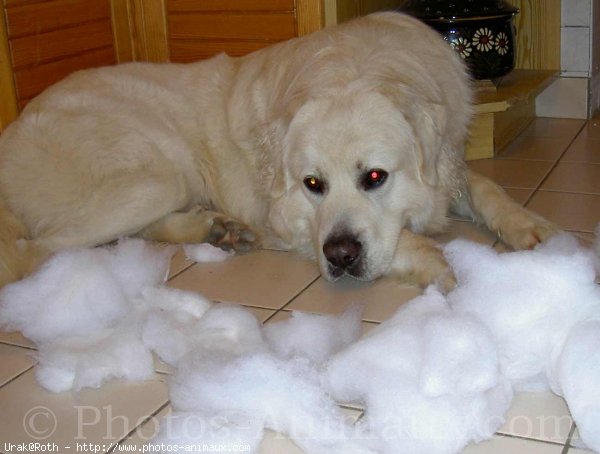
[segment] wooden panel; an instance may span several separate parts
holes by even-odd
[[[170,58],[172,62],[177,62],[181,63],[195,61],[212,57],[222,52],[226,53],[230,56],[241,56],[268,46],[275,43],[277,41],[228,41],[172,40],[170,44]]]
[[[560,69],[560,60],[561,6],[560,0],[509,0],[511,4],[519,8],[520,12],[516,17],[515,21],[517,30],[517,56],[516,67],[523,69],[541,69],[556,70]]]
[[[102,21],[83,24],[75,27],[11,40],[11,45],[14,67],[18,69],[32,65],[36,65],[95,49],[103,48],[114,45],[110,20],[102,20]]]
[[[507,111],[494,114],[494,153],[497,155],[501,150],[514,141],[518,135],[526,129],[528,125],[532,122],[536,115],[535,99],[530,99],[513,106]]]
[[[41,33],[82,23],[109,17],[109,3],[105,0],[60,0],[41,3],[29,4],[8,8],[6,12],[8,25],[8,33],[10,38]]]
[[[469,137],[465,149],[465,160],[471,160],[494,157],[494,113],[483,113],[474,116],[469,127]]]
[[[337,24],[345,22],[354,18],[358,17],[360,13],[360,6],[357,1],[351,0],[338,0],[336,6],[336,14]]]
[[[12,65],[7,35],[6,24],[4,14],[4,8],[0,4],[0,101],[0,132],[4,129],[8,123],[16,118],[18,111],[16,92],[12,72]]]
[[[113,64],[115,63],[115,56],[112,47],[110,47],[82,55],[78,55],[74,57],[61,60],[37,66],[26,68],[15,72],[15,79],[18,96],[20,100],[26,100],[32,98],[41,92],[47,87],[59,81],[72,72],[82,69]]]
[[[129,12],[133,29],[133,51],[135,60],[139,60],[155,62],[165,62],[169,60],[169,54],[167,34],[167,26],[165,6],[165,0],[130,0],[129,5]]]
[[[40,3],[44,1],[49,1],[47,0],[4,0],[4,4],[9,7],[11,6],[29,4]]]
[[[191,13],[189,14],[171,14],[168,18],[168,26],[171,39],[233,39],[282,40],[287,39],[295,36],[295,22],[292,14],[254,14],[250,15],[238,14],[225,15],[219,14],[203,14]]]
[[[377,11],[388,10],[393,10],[402,4],[404,0],[326,0],[327,13],[330,17],[326,17],[327,25],[339,24],[360,16],[363,16]]]
[[[119,63],[124,62],[133,61],[135,57],[134,52],[134,39],[132,19],[130,16],[129,0],[110,0],[113,36],[116,58]]]
[[[167,0],[167,10],[170,14],[171,12],[210,11],[221,11],[225,12],[242,11],[294,11],[294,0]]]
[[[324,6],[322,0],[296,0],[297,36],[302,36],[316,31],[322,28],[325,22],[324,13]]]
[[[403,0],[359,0],[359,7],[360,15],[366,15],[377,11],[388,10],[392,10],[400,6],[403,2]]]

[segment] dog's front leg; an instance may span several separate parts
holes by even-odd
[[[194,206],[189,211],[172,212],[138,232],[137,236],[147,240],[174,243],[209,243],[227,250],[233,249],[239,252],[247,252],[258,247],[258,239],[249,227],[239,221],[221,213],[208,210],[200,206]]]
[[[462,216],[469,217],[476,221],[484,223],[492,232],[497,233],[502,241],[516,250],[525,249],[531,249],[559,231],[558,227],[535,213],[526,209],[509,197],[502,188],[489,179],[470,170],[467,174],[467,182],[468,194],[464,194],[453,202],[452,211]]]
[[[430,284],[436,284],[442,292],[446,293],[452,290],[456,285],[456,279],[443,254],[442,248],[434,240],[414,233],[404,228],[401,233],[395,255],[388,275],[398,277],[403,281],[424,287]]]

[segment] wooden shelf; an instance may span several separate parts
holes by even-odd
[[[465,159],[469,160],[485,158],[491,158],[515,138],[535,117],[535,97],[550,85],[558,73],[557,71],[516,69],[504,77],[490,81],[476,81],[475,108],[475,114],[470,129],[470,138],[465,151]]]

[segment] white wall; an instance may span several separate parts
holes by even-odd
[[[543,116],[574,118],[588,118],[600,106],[600,0],[562,0],[561,7],[561,77],[538,97],[536,104],[537,116]]]

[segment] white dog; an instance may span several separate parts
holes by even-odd
[[[189,65],[135,63],[78,72],[42,94],[28,105],[19,119],[6,130],[0,139],[0,284],[19,278],[48,254],[68,247],[97,245],[128,235],[168,242],[207,242],[244,251],[261,244],[295,250],[317,259],[323,276],[333,281],[345,273],[366,281],[393,274],[420,284],[437,282],[446,290],[454,286],[454,277],[435,242],[421,235],[443,230],[448,208],[483,222],[513,248],[531,247],[555,231],[554,227],[510,200],[498,186],[464,168],[463,147],[471,114],[469,81],[461,60],[435,32],[414,19],[395,13],[379,13],[276,45],[241,58],[218,57]]]

